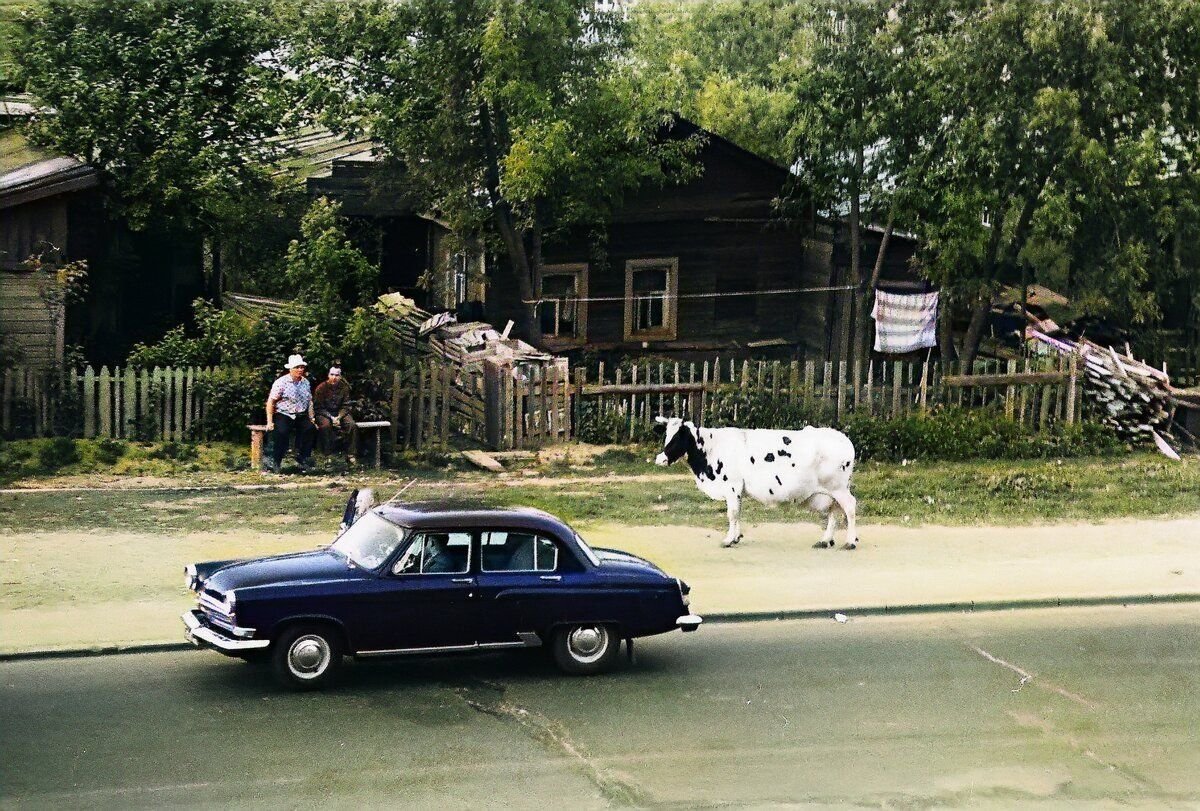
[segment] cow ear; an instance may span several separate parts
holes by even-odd
[[[663,425],[667,424],[668,420],[666,417],[659,415],[655,417],[655,422]]]

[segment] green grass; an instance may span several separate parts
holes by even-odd
[[[956,525],[1033,523],[1179,516],[1200,513],[1200,459],[1172,462],[1154,454],[1063,460],[888,464],[868,462],[857,470],[852,488],[859,500],[860,519],[866,522]],[[159,533],[229,530],[285,533],[306,527],[317,531],[335,528],[350,485],[335,481],[326,486],[247,492],[227,487],[207,491],[117,490],[0,494],[0,526],[10,531],[111,530]],[[725,505],[703,497],[683,468],[676,466],[666,473],[646,463],[643,456],[631,451],[596,463],[558,462],[503,479],[483,474],[452,471],[418,473],[418,482],[404,494],[406,500],[466,496],[491,505],[526,505],[545,509],[581,526],[603,522],[650,525],[723,526]],[[743,511],[746,522],[816,520],[815,515],[793,504],[773,509],[747,502]],[[344,481],[380,484],[383,476],[366,473]],[[650,478],[628,481],[628,474],[649,474]],[[291,476],[288,483],[305,481]]]

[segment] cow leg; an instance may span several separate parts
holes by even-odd
[[[820,540],[815,544],[815,548],[831,548],[835,545],[834,535],[837,524],[837,515],[840,508],[835,504],[831,504],[827,511],[827,521],[825,530]]]
[[[847,489],[830,493],[846,517],[847,531],[845,549],[857,549],[858,541],[856,526],[856,499]]]
[[[729,529],[725,538],[722,542],[722,547],[729,547],[735,545],[741,540],[740,517],[740,497],[732,495],[726,498],[727,506],[727,514],[729,522]]]

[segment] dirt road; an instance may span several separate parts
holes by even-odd
[[[584,534],[592,545],[618,547],[644,556],[692,584],[694,608],[701,613],[839,609],[936,603],[1146,595],[1200,594],[1200,518],[1010,527],[965,527],[861,525],[861,547],[854,552],[810,548],[821,531],[814,524],[748,524],[744,543],[732,549],[720,549],[721,528],[596,524]],[[174,640],[180,637],[178,614],[191,602],[182,585],[182,567],[192,561],[254,556],[310,549],[330,540],[329,534],[280,527],[277,532],[245,531],[151,535],[111,532],[10,534],[1,536],[0,651]]]

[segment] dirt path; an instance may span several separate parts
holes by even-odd
[[[744,543],[734,549],[720,549],[721,530],[681,526],[642,527],[607,523],[594,526],[585,535],[592,545],[618,547],[644,556],[693,585],[695,610],[701,613],[827,609],[929,603],[1200,593],[1200,517],[1186,519],[1008,527],[909,527],[886,524],[861,525],[862,546],[855,552],[811,549],[820,529],[810,524],[765,523],[747,526]],[[158,640],[178,637],[178,615],[190,602],[182,583],[182,567],[192,561],[254,556],[309,549],[330,541],[330,533],[288,532],[281,525],[279,533],[243,531],[165,535],[110,532],[14,534],[0,537],[0,650]]]

